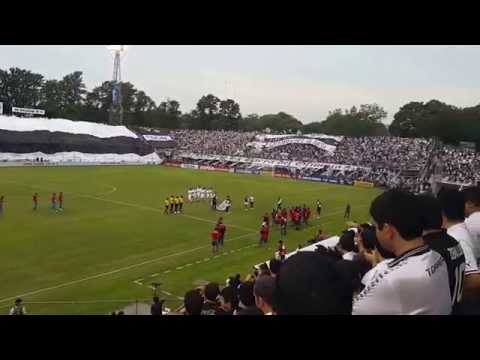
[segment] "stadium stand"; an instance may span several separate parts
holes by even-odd
[[[476,185],[480,180],[480,155],[471,149],[462,149],[444,145],[436,139],[402,138],[396,137],[347,137],[318,134],[292,135],[268,135],[252,132],[243,133],[230,131],[182,130],[171,130],[170,135],[178,144],[172,156],[177,160],[200,165],[202,161],[226,161],[231,163],[232,168],[254,168],[260,171],[269,171],[274,172],[274,168],[281,167],[294,177],[312,180],[351,184],[355,181],[371,182],[376,186],[388,188],[400,188],[417,193],[429,191],[432,185],[432,175],[439,171],[440,175],[435,181],[462,186]]]

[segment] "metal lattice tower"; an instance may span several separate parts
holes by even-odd
[[[113,50],[114,56],[114,64],[112,84],[113,84],[112,91],[112,104],[110,108],[109,119],[109,123],[113,125],[123,125],[123,109],[122,105],[121,82],[121,56],[124,51],[124,45],[121,45]]]

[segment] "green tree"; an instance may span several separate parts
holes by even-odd
[[[354,136],[369,136],[386,135],[388,132],[386,126],[380,121],[388,115],[383,108],[376,104],[363,104],[358,110],[354,107],[349,111],[342,112],[341,108],[329,112],[329,115],[325,121],[315,126],[322,132],[333,135]]]
[[[261,129],[260,120],[260,118],[258,114],[250,114],[240,120],[239,125],[239,129],[243,131],[256,131]]]
[[[268,128],[275,132],[296,132],[302,129],[303,124],[297,119],[291,115],[283,112],[279,112],[278,114],[268,114],[264,115],[259,118],[260,129],[264,129]]]
[[[181,127],[181,116],[180,105],[178,101],[169,99],[169,100],[160,103],[155,114],[155,127],[164,128],[175,129]]]
[[[39,107],[45,110],[47,117],[55,118],[59,118],[63,117],[63,110],[61,106],[63,99],[63,91],[58,80],[46,80],[43,85],[40,92],[40,100]]]
[[[219,104],[218,116],[215,122],[214,128],[229,130],[238,130],[241,118],[240,107],[238,103],[231,99],[221,100]]]
[[[192,112],[192,116],[196,117],[195,122],[196,128],[203,129],[211,129],[219,115],[219,109],[220,99],[212,94],[207,95],[202,97],[197,103],[196,109]]]
[[[0,70],[0,101],[5,102],[17,107],[36,107],[40,104],[41,98],[41,91],[43,84],[43,76],[40,74],[34,73],[28,70],[17,68],[10,68],[8,71]]]
[[[303,126],[303,130],[302,128],[303,133],[307,134],[312,133],[321,133],[324,131],[323,128],[322,122],[313,122]]]
[[[450,136],[447,118],[457,115],[462,111],[455,107],[436,100],[431,100],[425,104],[422,102],[411,102],[401,107],[398,112],[394,115],[394,120],[390,125],[389,129],[391,134],[395,136],[410,137]],[[442,122],[441,127],[439,121],[442,117]]]

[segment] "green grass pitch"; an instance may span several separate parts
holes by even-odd
[[[271,228],[269,247],[257,248],[262,213],[271,211],[280,195],[286,206],[308,203],[314,213],[314,201],[319,198],[323,204],[322,217],[303,230],[288,229],[286,244],[288,250],[292,250],[312,236],[320,227],[330,234],[336,234],[344,228],[343,212],[348,201],[352,204],[352,219],[360,221],[368,220],[368,207],[371,201],[382,190],[359,188],[261,176],[220,173],[153,166],[105,166],[98,167],[0,168],[0,195],[5,195],[5,210],[0,219],[0,314],[6,314],[17,296],[21,296],[27,304],[27,312],[37,314],[105,314],[121,308],[136,299],[148,301],[153,293],[149,287],[152,282],[162,282],[160,296],[165,298],[167,307],[174,308],[180,304],[185,291],[203,281],[216,281],[223,285],[228,276],[239,273],[243,276],[256,264],[273,256],[280,234],[276,227]],[[228,193],[233,201],[232,213],[228,214],[212,211],[206,203],[184,204],[184,215],[163,215],[163,201],[167,195],[185,194],[188,186],[212,186],[222,201]],[[212,256],[209,235],[218,216],[224,216],[227,227],[225,249],[216,257]],[[65,212],[55,212],[48,207],[51,192],[65,192]],[[256,198],[255,210],[243,210],[243,197],[251,194]],[[39,192],[40,204],[37,212],[32,211],[32,193]]]

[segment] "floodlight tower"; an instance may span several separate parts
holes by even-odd
[[[112,103],[110,108],[109,117],[109,123],[112,125],[123,125],[123,109],[122,104],[121,81],[121,58],[127,48],[123,45],[112,45],[108,47],[114,56],[114,64],[112,84]]]

